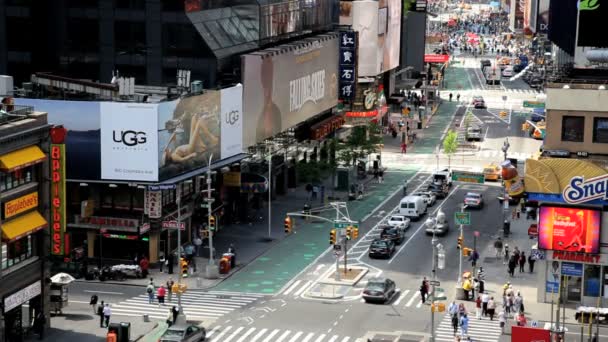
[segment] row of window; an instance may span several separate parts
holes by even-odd
[[[22,185],[30,183],[34,181],[33,172],[33,166],[21,169],[8,173],[0,173],[0,192],[8,191]]]
[[[563,141],[578,142],[584,142],[585,116],[562,116],[562,123],[561,140]],[[608,143],[608,118],[604,117],[593,117],[593,143]]]
[[[5,269],[11,267],[24,261],[30,258],[34,255],[33,251],[35,250],[34,245],[35,239],[30,235],[29,235],[20,239],[6,243],[2,241],[1,248],[2,256],[1,265],[1,269]]]

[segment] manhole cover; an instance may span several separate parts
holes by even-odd
[[[483,263],[487,264],[491,264],[495,263],[497,259],[494,257],[486,257],[483,259]]]

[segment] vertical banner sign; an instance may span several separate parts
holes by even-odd
[[[340,31],[339,60],[339,98],[350,102],[354,97],[356,92],[357,76],[357,49],[358,35],[356,31]]]
[[[147,201],[147,209],[149,218],[156,219],[162,217],[162,191],[152,191],[148,190],[146,195]]]
[[[66,210],[65,199],[66,186],[65,177],[66,173],[65,166],[65,144],[51,144],[51,180],[52,184],[51,189],[51,225],[52,229],[51,252],[54,255],[63,255],[64,251],[65,229],[66,226],[65,221]]]

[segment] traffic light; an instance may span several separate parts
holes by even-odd
[[[507,116],[507,112],[505,111],[500,111],[499,114],[501,118],[506,118]]]
[[[458,249],[462,249],[463,243],[463,236],[459,236],[458,239],[457,247]]]
[[[208,238],[209,236],[209,230],[205,229],[206,230],[201,230],[201,237],[204,238]]]
[[[284,221],[284,230],[286,234],[287,234],[291,233],[292,229],[292,225],[293,223],[290,217],[288,216],[287,216]]]
[[[208,226],[209,231],[214,232],[216,229],[216,221],[214,216],[209,214],[208,223],[209,228]]]
[[[352,235],[352,228],[351,226],[347,226],[346,231],[346,238],[350,240],[352,236],[351,233]]]
[[[352,233],[352,237],[353,239],[357,239],[359,234],[358,230],[359,229],[355,227],[354,229],[353,227]]]
[[[337,240],[336,239],[336,230],[334,229],[333,228],[330,232],[330,243],[331,245],[335,245]]]
[[[180,258],[180,269],[183,277],[188,277],[188,263],[184,258]]]
[[[470,248],[464,247],[463,250],[463,256],[470,256],[472,253],[472,249]]]

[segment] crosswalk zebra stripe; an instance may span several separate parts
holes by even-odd
[[[310,340],[314,335],[314,333],[309,333],[302,342],[309,342]]]
[[[402,291],[400,296],[399,297],[395,302],[394,304],[395,306],[399,305],[399,304],[406,295],[407,297],[407,294],[411,291],[409,290],[404,290],[406,291]]]
[[[487,342],[498,342],[502,334],[498,320],[491,321],[486,318],[481,320],[474,317],[474,315],[469,315],[468,336],[472,338],[474,341]],[[446,315],[436,329],[436,340],[441,341],[454,341],[454,331],[451,323],[451,319],[450,315]],[[457,335],[461,335],[461,329],[459,326],[457,330]]]
[[[416,299],[420,297],[420,296],[419,292],[414,292],[414,294],[406,304],[405,307],[410,307]]]
[[[224,342],[230,342],[237,334],[245,328],[243,327],[242,327],[237,328],[230,336],[223,340],[221,341]]]
[[[256,330],[255,328],[251,328],[244,334],[242,334],[244,335],[235,342],[245,342],[245,340],[247,337],[248,336]]]
[[[252,338],[251,342],[256,342],[260,337],[266,333],[267,329],[265,328],[260,331]]]
[[[297,280],[282,294],[287,295],[288,295],[298,286],[301,281],[302,280]]]
[[[341,342],[348,342],[350,339],[350,337],[344,337]]]
[[[288,330],[286,331],[281,335],[277,341],[278,342],[282,342],[291,332],[292,331]]]
[[[270,342],[274,336],[278,334],[280,331],[279,329],[275,329],[263,342]]]
[[[216,336],[213,340],[221,341],[221,339],[232,327],[233,326],[229,326],[222,330],[219,335]]]
[[[298,297],[299,296],[314,282],[310,281],[307,281],[298,291],[294,293],[294,296]]]
[[[221,326],[217,325],[219,326],[214,327],[214,328],[207,332],[206,338],[209,338],[213,336],[221,327]]]
[[[290,342],[296,342],[296,340],[304,333],[300,331],[301,332],[296,333],[289,341]]]
[[[329,341],[330,342],[335,342],[338,338],[339,336],[338,335],[334,335]]]
[[[315,341],[316,342],[320,342],[324,339],[326,335],[325,334],[321,334]]]

